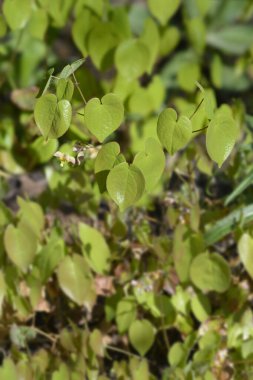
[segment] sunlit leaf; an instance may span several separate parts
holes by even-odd
[[[30,17],[32,9],[32,1],[30,0],[5,0],[3,3],[3,13],[6,19],[7,23],[12,30],[20,29],[24,27],[27,23]]]
[[[135,157],[133,163],[136,166],[141,170],[143,175],[145,179],[145,187],[148,192],[152,190],[155,186],[159,180],[163,172],[165,165],[165,156],[161,146],[157,140],[150,138],[146,141],[146,147],[145,151],[138,153]]]
[[[228,106],[222,105],[216,112],[214,116],[207,129],[206,138],[206,143],[207,151],[210,157],[213,161],[217,162],[218,166],[220,167],[230,154],[235,144],[238,133],[238,129],[235,120],[233,119],[231,111]]]
[[[132,205],[139,200],[143,193],[145,188],[145,180],[142,173],[139,168],[134,165],[130,165],[130,166],[126,163],[121,163],[113,168],[110,172],[107,178],[107,189],[109,193],[112,198],[122,211],[128,207]]]
[[[101,100],[101,101],[97,98],[92,98],[87,104],[85,108],[84,115],[85,124],[91,133],[95,135],[100,142],[102,142],[112,133],[119,127],[123,120],[124,114],[124,108],[122,103],[118,96],[112,93],[105,95]]]
[[[70,101],[71,101],[73,95],[74,89],[74,85],[72,81],[70,79],[60,78],[57,82],[56,90],[56,94],[58,101],[62,100],[63,99]]]
[[[63,259],[58,269],[57,273],[58,279],[60,286],[63,291],[71,300],[75,302],[79,305],[86,305],[87,307],[91,307],[95,300],[95,294],[93,282],[91,278],[89,273],[89,269],[83,257],[76,254],[71,257],[67,256]]]
[[[4,242],[5,248],[9,257],[16,266],[23,271],[26,271],[31,263],[33,262],[36,253],[37,247],[37,240],[35,236],[31,234],[29,235],[27,232],[20,228],[16,228],[12,225],[9,225],[5,231],[4,236]]]
[[[172,155],[182,148],[190,141],[192,134],[192,128],[191,121],[185,116],[181,116],[177,120],[177,114],[175,110],[171,108],[167,108],[159,115],[157,127],[157,133],[162,145],[166,148],[168,152]]]
[[[175,14],[178,9],[180,5],[180,0],[148,0],[148,5],[151,12],[159,21],[162,25],[165,25],[170,18]]]
[[[58,138],[62,136],[69,129],[72,115],[72,108],[70,102],[67,100],[60,100],[58,103],[56,95],[51,94],[46,94],[39,98],[36,103],[34,111],[34,115],[36,123],[42,134],[46,138]]]
[[[191,265],[190,272],[190,276],[192,281],[196,287],[203,291],[216,291],[221,293],[226,291],[229,287],[231,279],[230,273],[230,269],[225,259],[220,255],[216,253],[208,254],[210,253],[203,253],[195,257]]]
[[[155,337],[155,331],[154,327],[148,320],[144,319],[142,320],[137,320],[132,323],[129,329],[129,338],[132,345],[141,356],[144,356],[151,347],[153,345]]]
[[[81,240],[82,244],[82,250],[85,257],[94,271],[101,274],[105,273],[109,270],[110,264],[109,260],[111,255],[110,250],[103,236],[99,231],[92,227],[83,223],[79,223],[79,236]]]
[[[146,71],[147,71],[149,62],[150,62],[149,51],[145,44],[138,40],[134,39],[130,39],[122,42],[118,47],[116,51],[115,58],[115,64],[117,69],[121,75],[125,77],[129,80],[132,79],[137,78],[141,75]]]

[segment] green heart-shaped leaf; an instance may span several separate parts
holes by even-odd
[[[137,314],[137,306],[135,298],[133,296],[129,296],[120,300],[117,305],[116,312],[116,322],[119,333],[122,334],[126,332],[131,324],[136,318]]]
[[[44,40],[44,36],[48,27],[48,17],[47,13],[45,9],[34,9],[32,13],[32,15],[28,23],[28,29],[31,36],[38,39],[43,41]]]
[[[149,59],[148,72],[151,73],[159,51],[160,41],[160,35],[157,23],[156,23],[153,19],[149,18],[145,21],[143,33],[140,37],[140,41],[144,43],[146,46],[149,52]]]
[[[230,275],[230,269],[225,259],[220,255],[216,253],[208,254],[210,253],[204,253],[196,256],[193,260],[190,269],[190,276],[192,281],[196,287],[203,291],[216,291],[221,293],[226,291],[229,287],[231,278]]]
[[[70,102],[67,100],[60,100],[58,103],[56,95],[51,94],[46,94],[39,98],[36,103],[34,113],[35,121],[42,134],[46,138],[56,138],[60,137],[67,131],[70,126],[72,115],[72,108]]]
[[[71,300],[75,302],[79,305],[83,305],[86,304],[89,308],[94,302],[96,297],[92,280],[89,273],[89,269],[86,262],[84,258],[79,255],[75,254],[72,256],[74,257],[66,256],[61,263],[58,269],[57,275],[60,286],[63,291]]]
[[[94,228],[84,223],[79,223],[79,234],[82,244],[83,244],[82,249],[84,256],[89,263],[93,270],[98,273],[102,274],[108,271],[110,266],[109,259],[110,261],[110,251],[108,246],[102,234]]]
[[[206,137],[206,145],[207,151],[211,159],[217,163],[219,167],[220,167],[230,154],[235,144],[238,133],[238,129],[235,121],[232,116],[232,113],[230,109],[227,105],[222,105],[216,112],[214,117],[210,123],[207,130]]]
[[[16,266],[23,271],[26,271],[31,263],[32,263],[36,253],[37,247],[37,241],[36,237],[32,234],[29,235],[25,229],[21,228],[15,228],[13,225],[9,225],[5,231],[4,236],[4,245],[7,253],[9,257]]]
[[[145,151],[138,153],[135,157],[133,163],[136,166],[141,170],[143,175],[145,179],[145,185],[148,192],[152,190],[155,186],[159,180],[163,172],[165,165],[165,156],[162,148],[159,142],[153,138],[149,138],[146,142],[146,147]]]
[[[74,89],[74,85],[72,81],[69,79],[61,78],[57,81],[56,92],[56,93],[58,101],[64,99],[71,101],[73,95]]]
[[[124,157],[120,152],[120,147],[118,143],[114,142],[110,142],[106,144],[102,146],[102,147],[99,151],[95,161],[95,169],[96,179],[98,183],[99,187],[101,193],[105,191],[106,189],[106,180],[110,170],[116,165],[122,162],[126,162]]]
[[[145,44],[138,40],[134,39],[130,39],[122,42],[118,47],[115,54],[115,61],[116,67],[119,72],[122,76],[127,78],[129,81],[133,79],[137,78],[141,75],[147,70],[150,63],[150,56],[149,51]]]
[[[162,56],[166,56],[172,52],[176,47],[178,44],[180,40],[180,34],[179,29],[174,26],[170,26],[165,29],[162,34],[160,44],[160,53]]]
[[[102,69],[107,68],[109,62],[110,64],[110,58],[109,60],[106,58],[110,57],[110,54],[117,44],[119,40],[113,31],[112,25],[109,23],[100,23],[95,26],[90,32],[88,38],[88,51],[91,58],[95,65],[98,69]]]
[[[85,124],[91,133],[96,136],[99,141],[102,142],[112,133],[119,127],[123,120],[124,116],[124,108],[123,104],[117,95],[110,93],[101,98],[101,103],[98,98],[94,98],[89,101],[85,107],[84,116]]]
[[[20,29],[24,27],[29,19],[31,14],[32,8],[32,4],[31,0],[5,0],[3,3],[3,13],[9,26],[12,30]]]
[[[149,349],[150,349],[154,342],[155,336],[155,330],[152,324],[147,320],[143,319],[144,320],[137,320],[132,323],[129,329],[129,338],[132,345],[141,356],[144,356]]]
[[[148,6],[150,10],[154,17],[156,17],[161,24],[165,25],[169,19],[173,16],[179,7],[180,3],[180,0],[148,0]]]
[[[192,127],[190,119],[185,116],[180,116],[177,121],[177,114],[175,110],[171,108],[166,108],[168,109],[163,110],[158,119],[157,129],[157,133],[162,145],[166,148],[168,152],[172,155],[180,149],[184,147],[190,140],[192,135]]]
[[[121,163],[113,168],[110,172],[107,178],[107,189],[109,194],[122,211],[123,210],[132,205],[139,200],[143,193],[145,188],[145,180],[142,173],[139,168],[133,165],[129,165],[126,163]]]
[[[106,144],[102,146],[102,147],[99,151],[95,161],[95,173],[98,173],[102,171],[106,171],[112,169],[118,156],[120,153],[120,147],[118,143],[114,142],[110,142]]]

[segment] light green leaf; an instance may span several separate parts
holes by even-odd
[[[108,64],[113,63],[108,60],[113,48],[115,48],[118,42],[118,38],[113,31],[110,23],[101,23],[92,28],[89,34],[87,42],[88,44],[88,51],[91,58],[93,62],[98,69],[102,69],[107,68]]]
[[[186,25],[187,30],[189,39],[197,53],[201,54],[203,51],[205,47],[206,41],[206,29],[205,24],[202,19],[198,17],[199,18],[194,18],[187,20]]]
[[[74,91],[74,85],[72,81],[69,79],[61,78],[57,81],[56,90],[56,94],[58,101],[59,101],[63,99],[70,101],[71,101]]]
[[[29,148],[31,149],[32,153],[35,157],[37,162],[40,163],[44,163],[48,161],[52,158],[58,147],[58,141],[53,139],[51,140],[45,141],[44,137],[40,136],[31,144]]]
[[[86,57],[88,53],[87,52],[87,37],[89,32],[93,26],[95,26],[98,21],[97,19],[88,9],[84,8],[79,12],[77,17],[72,26],[72,37],[74,42],[77,47],[81,52],[84,57]]]
[[[16,228],[12,225],[9,225],[6,229],[4,235],[4,245],[7,253],[9,257],[16,266],[20,269],[25,272],[33,261],[36,253],[37,247],[37,238],[33,235],[28,235],[25,231],[20,228]]]
[[[166,295],[161,294],[155,296],[155,303],[160,312],[162,319],[163,323],[165,327],[170,326],[175,322],[176,317],[176,313],[174,308],[171,302],[171,298]]]
[[[131,123],[130,128],[131,145],[131,149],[133,153],[137,153],[140,151],[145,149],[145,143],[148,138],[153,138],[159,141],[157,134],[157,122],[158,118],[159,117],[156,116],[149,118],[144,121],[139,123],[135,122]]]
[[[130,359],[129,368],[130,366],[131,375],[131,379],[134,380],[150,380],[150,375],[149,366],[147,360],[140,360],[135,357],[134,357]]]
[[[131,38],[132,34],[129,17],[129,11],[127,7],[115,6],[117,7],[112,7],[110,13],[110,23],[112,24],[114,33],[117,35],[120,40],[120,41]]]
[[[98,173],[102,171],[108,171],[113,168],[114,165],[118,155],[120,154],[120,147],[118,143],[116,142],[110,142],[104,145],[103,145],[98,154],[96,158],[95,165],[95,173]]]
[[[105,4],[104,0],[96,0],[94,3],[94,0],[82,0],[81,3],[81,5],[86,7],[93,11],[95,13],[102,18],[103,12],[105,5]]]
[[[99,187],[101,193],[105,191],[106,191],[106,180],[110,170],[116,165],[120,163],[125,161],[124,157],[120,152],[120,147],[118,143],[114,142],[110,142],[106,144],[102,146],[102,147],[99,151],[95,161],[95,169],[96,179],[98,183]]]
[[[195,234],[185,225],[179,224],[176,228],[174,232],[173,247],[173,256],[175,268],[178,276],[181,282],[185,282],[189,281],[189,273],[190,265],[194,257],[199,253],[203,252],[205,246],[201,235]]]
[[[103,337],[103,336],[100,330],[96,329],[91,332],[89,339],[89,344],[93,352],[98,356],[102,357],[104,356]]]
[[[149,138],[146,142],[146,147],[145,151],[138,153],[135,157],[133,163],[136,166],[140,169],[145,179],[145,189],[149,192],[153,189],[159,180],[164,170],[165,164],[165,156],[163,152],[162,148],[159,142],[153,138]]]
[[[179,366],[180,367],[185,365],[187,358],[187,351],[183,344],[184,343],[178,342],[176,343],[174,343],[170,349],[168,355],[168,360],[171,366],[174,367],[175,365],[175,367]]]
[[[53,22],[52,23],[54,27],[58,28],[62,28],[66,25],[68,17],[70,17],[69,14],[73,5],[73,1],[71,0],[63,0],[65,1],[59,0],[56,0],[52,1],[48,1],[45,7],[47,11],[51,17]]]
[[[148,66],[150,61],[149,51],[144,43],[136,39],[130,39],[122,42],[118,47],[115,54],[115,64],[117,69],[121,75],[125,77],[129,80],[137,78],[143,74],[148,70]]]
[[[153,16],[157,18],[161,25],[165,25],[170,18],[175,14],[178,9],[180,5],[180,0],[148,0],[148,6]]]
[[[59,78],[62,78],[66,79],[74,73],[82,66],[86,59],[85,58],[81,58],[81,59],[75,61],[68,65],[63,68],[59,76]]]
[[[30,17],[32,9],[32,4],[31,0],[5,0],[3,3],[3,13],[6,19],[7,23],[12,30],[20,29],[24,27],[27,23]]]
[[[221,88],[222,84],[223,65],[222,61],[219,55],[217,54],[215,54],[212,59],[211,63],[210,64],[210,75],[212,82],[216,88]]]
[[[162,145],[166,148],[168,152],[172,155],[176,152],[182,148],[190,141],[192,134],[192,128],[191,121],[185,116],[180,116],[177,121],[177,114],[175,110],[171,108],[166,108],[168,109],[163,110],[158,119],[157,132],[159,138]]]
[[[178,28],[174,26],[169,26],[171,27],[166,28],[162,34],[160,44],[160,53],[162,56],[166,56],[170,54],[176,47],[178,44],[180,40],[180,33]]]
[[[79,236],[83,245],[82,250],[83,254],[93,270],[98,273],[101,274],[108,272],[110,265],[109,261],[111,256],[109,248],[103,236],[100,232],[86,224],[80,222],[79,227]]]
[[[196,83],[199,79],[200,75],[200,68],[198,63],[191,62],[187,62],[179,68],[177,75],[178,82],[180,87],[184,90],[187,91],[192,92],[197,89],[196,88]]]
[[[164,99],[165,94],[165,90],[163,82],[159,76],[155,75],[153,78],[151,83],[146,87],[142,87],[138,86],[133,92],[129,99],[128,106],[131,113],[146,116],[153,111],[159,110],[161,106]]]
[[[134,297],[128,297],[121,299],[121,301],[117,304],[116,315],[116,321],[118,330],[120,334],[122,334],[126,332],[131,324],[136,318],[137,314],[137,307],[136,302]]]
[[[42,229],[44,228],[45,220],[43,211],[40,205],[39,204],[32,201],[27,201],[23,199],[20,197],[18,197],[17,202],[19,206],[19,210],[18,215],[20,218],[23,225],[25,225],[39,238],[41,234]]]
[[[44,36],[48,26],[48,19],[47,12],[43,9],[35,9],[37,10],[33,10],[33,12],[28,24],[28,29],[30,34],[35,38],[42,40],[44,39]]]
[[[18,375],[18,379],[20,380],[24,379],[29,380],[33,380],[33,371],[31,367],[31,363],[28,361],[23,360],[25,361],[20,360],[17,364],[16,367]]]
[[[0,369],[0,378],[4,380],[5,379],[15,380],[19,380],[18,372],[14,363],[11,359],[12,358],[6,357],[8,358],[5,358],[2,365]]]
[[[85,107],[84,114],[85,125],[91,133],[95,135],[100,142],[102,142],[112,133],[119,127],[123,120],[124,116],[124,107],[119,97],[113,93],[109,93],[104,96],[101,101],[97,98],[93,98],[89,101]]]
[[[144,29],[142,34],[140,37],[140,41],[144,43],[146,46],[149,52],[149,59],[148,72],[151,73],[153,69],[153,66],[157,58],[159,50],[160,44],[160,36],[158,27],[156,23],[150,18],[148,18],[145,23],[144,25]]]
[[[62,239],[52,239],[40,250],[36,256],[34,265],[39,269],[40,274],[40,278],[43,284],[50,276],[51,276],[55,269],[63,258],[64,256],[64,243]]]
[[[6,35],[7,29],[7,25],[4,17],[1,13],[0,15],[0,38],[4,37]]]
[[[242,25],[239,24],[235,25],[225,25],[224,27],[217,30],[211,30],[207,35],[207,42],[209,45],[222,50],[222,52],[227,53],[241,55],[245,53],[252,45],[252,37],[253,29],[252,25]]]
[[[208,297],[203,294],[199,293],[196,293],[191,300],[191,308],[194,315],[197,319],[197,320],[201,322],[205,322],[210,316],[211,312],[211,306]]]
[[[241,237],[238,243],[238,250],[241,261],[243,264],[250,277],[253,278],[253,239],[248,233],[244,233]]]
[[[206,145],[207,151],[211,159],[217,163],[219,167],[220,167],[230,154],[235,144],[238,133],[238,129],[235,121],[232,116],[232,113],[229,107],[223,104],[216,112],[213,118],[208,127],[206,135]]]
[[[96,297],[93,282],[90,276],[89,269],[85,260],[82,256],[75,254],[72,257],[68,256],[65,257],[58,268],[57,275],[60,286],[64,293],[73,301],[79,305],[86,305],[90,309],[94,303]]]
[[[38,99],[35,106],[34,115],[36,123],[42,134],[46,138],[58,138],[62,136],[69,129],[71,121],[72,115],[72,108],[70,102],[66,100],[60,100],[58,103],[56,95],[51,94],[46,94]]]
[[[213,118],[217,107],[217,104],[215,94],[213,90],[211,89],[205,89],[204,94],[204,101],[203,103],[206,115],[209,120]]]
[[[229,288],[231,279],[229,266],[225,259],[220,255],[216,253],[208,254],[210,253],[204,253],[195,257],[191,265],[190,270],[190,274],[191,280],[197,288],[203,291],[215,291],[220,293],[224,292]]]
[[[121,211],[132,205],[140,199],[144,191],[145,187],[145,180],[142,173],[139,168],[133,165],[130,166],[126,163],[121,163],[113,168],[110,172],[107,178],[107,189],[109,194],[115,202],[119,207]]]
[[[70,380],[70,376],[68,368],[66,364],[62,363],[61,363],[58,370],[53,372],[52,379],[53,380]]]
[[[132,323],[129,329],[129,338],[132,345],[141,356],[144,356],[151,347],[153,345],[155,338],[155,328],[148,320],[144,319],[142,320],[137,320]]]

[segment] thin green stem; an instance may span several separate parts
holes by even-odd
[[[34,326],[32,328],[40,335],[45,337],[53,343],[55,344],[57,340],[57,338],[56,337],[52,337],[51,335],[46,333],[38,328]]]
[[[162,332],[164,339],[167,350],[169,350],[170,346],[168,338],[165,327],[164,326],[164,317],[162,317],[162,326],[163,324]]]
[[[189,118],[191,120],[197,112],[202,104],[204,100],[204,98],[202,98],[202,99],[198,105],[197,106],[193,113]]]
[[[80,88],[76,78],[74,72],[72,74],[74,81],[74,83],[78,90],[82,99],[83,100],[85,105],[87,104],[87,102]]]
[[[105,348],[109,350],[117,352],[128,356],[133,357],[140,359],[144,359],[142,357],[134,354],[123,349],[118,348],[110,345],[106,345]]]

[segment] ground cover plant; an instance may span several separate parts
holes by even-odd
[[[253,67],[253,6],[251,0],[149,0],[145,1],[73,0],[2,0],[0,17],[0,196],[0,322],[1,354],[0,379],[27,380],[183,379],[188,380],[251,379],[253,375],[253,323],[252,300],[253,257],[252,140],[253,122],[252,91]]]

